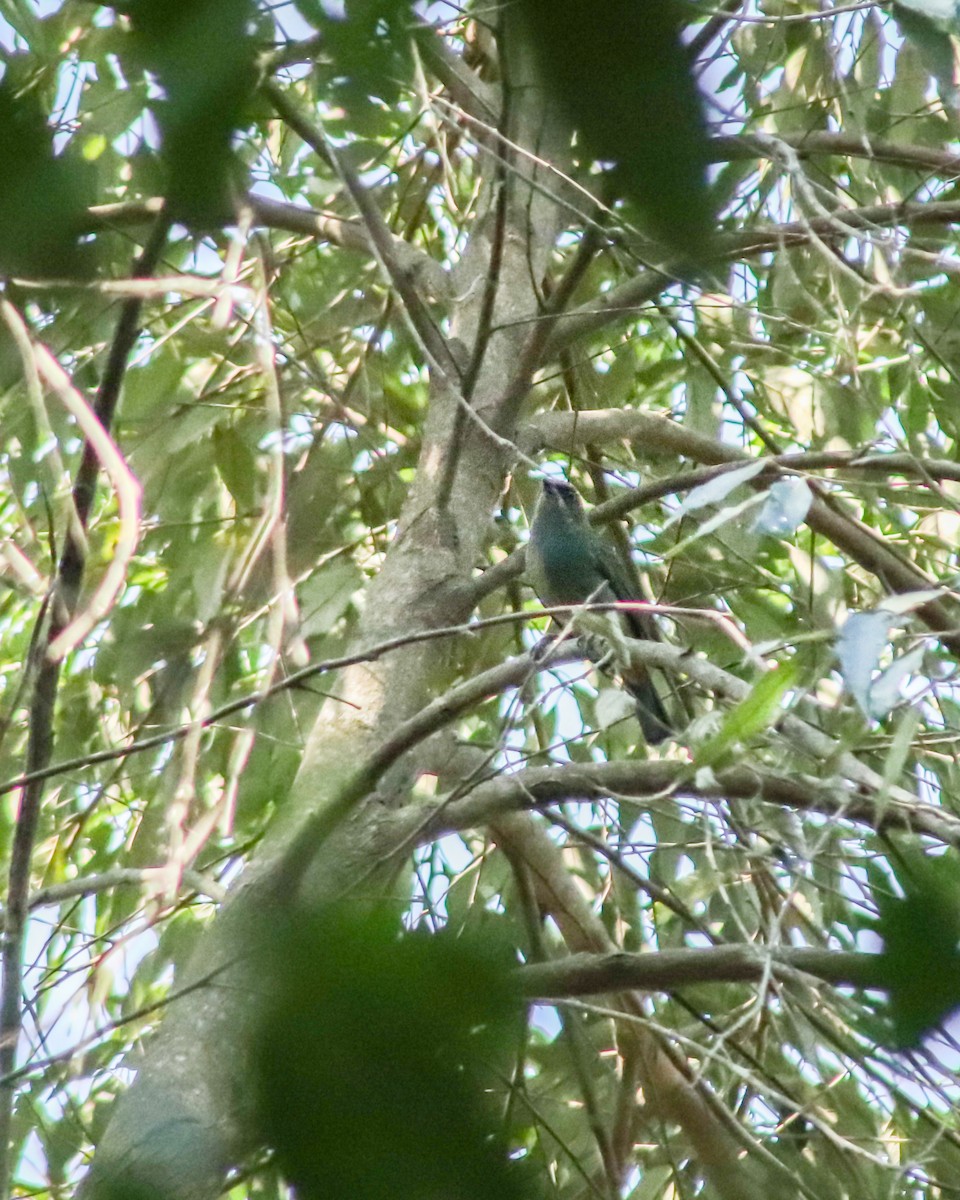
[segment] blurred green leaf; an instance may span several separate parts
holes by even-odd
[[[876,928],[883,941],[890,993],[889,1007],[893,1045],[900,1049],[913,1049],[953,1011],[960,1007],[960,872],[952,854],[934,859],[918,850],[907,852],[897,874],[904,892],[902,898],[880,888],[873,895],[879,912]]]
[[[800,671],[800,664],[795,660],[789,659],[780,663],[772,670],[761,676],[747,697],[735,705],[726,715],[718,732],[696,750],[696,766],[708,766],[716,764],[736,745],[747,741],[766,729],[779,718],[785,693],[796,684]]]
[[[231,425],[220,423],[212,431],[214,456],[217,468],[236,504],[238,513],[247,514],[253,510],[257,493],[257,463],[256,456],[240,432]]]
[[[957,45],[956,36],[960,31],[957,6],[953,0],[898,0],[893,5],[893,12],[905,36],[915,45],[928,72],[936,79],[945,102],[955,103],[957,95]]]
[[[256,47],[250,27],[255,11],[252,0],[192,0],[189,5],[176,0],[132,0],[118,8],[130,12],[136,54],[161,85],[164,95],[151,103],[161,130],[161,151],[166,171],[166,195],[172,217],[196,229],[217,228],[232,218],[231,184],[242,193],[246,185],[230,145],[256,83],[254,64]]]
[[[671,1],[613,0],[600,10],[582,0],[523,0],[519,10],[554,102],[561,110],[593,160],[606,165],[613,192],[634,201],[653,233],[685,262],[696,265],[709,257],[714,231],[714,213],[706,180],[707,142],[701,103],[679,32],[682,9]]]
[[[49,276],[63,278],[85,274],[93,265],[90,254],[78,243],[85,216],[89,175],[84,163],[70,155],[54,156],[52,134],[34,88],[18,87],[12,70],[8,70],[0,84],[0,161],[4,163],[0,187],[0,273],[40,277]]]
[[[510,1029],[521,1009],[508,977],[511,954],[492,951],[488,927],[485,947],[447,936],[401,935],[393,917],[344,910],[317,915],[295,914],[286,926],[273,930],[262,976],[264,999],[253,1046],[256,1110],[264,1133],[283,1170],[303,1199],[362,1196],[369,1200],[420,1200],[424,1196],[456,1195],[467,1200],[518,1200],[529,1193],[526,1179],[494,1137],[493,1113],[483,1092],[495,1063],[503,1057]]]

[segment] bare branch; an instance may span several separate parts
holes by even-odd
[[[848,237],[850,230],[867,232],[898,227],[909,229],[933,226],[946,227],[960,222],[960,203],[952,201],[917,203],[899,202],[855,208],[842,208],[828,216],[723,235],[717,238],[716,264],[745,260],[759,254],[789,246],[807,245],[815,236],[828,242],[833,238]],[[542,366],[554,361],[574,340],[591,336],[623,320],[636,316],[637,311],[658,297],[666,287],[683,277],[668,262],[659,269],[644,269],[625,283],[592,299],[589,303],[566,313],[558,320],[543,349]]]
[[[623,952],[596,955],[575,954],[558,961],[529,964],[516,972],[522,989],[528,998],[543,1000],[617,992],[627,989],[643,991],[668,991],[709,982],[727,983],[760,981],[771,968],[775,978],[788,979],[799,971],[837,986],[882,989],[890,985],[890,970],[883,954],[826,950],[813,947],[758,948],[746,945],[723,945],[704,949],[674,949],[635,954]]]
[[[464,61],[462,57],[452,52],[441,35],[430,25],[422,24],[416,28],[416,46],[423,58],[424,63],[443,86],[455,104],[471,116],[495,126],[499,120],[500,98],[496,90],[479,77]]]
[[[119,595],[139,537],[141,486],[130,470],[115,443],[81,394],[75,389],[66,373],[46,347],[34,342],[33,351],[39,374],[54,391],[75,420],[88,445],[92,447],[116,493],[120,526],[113,557],[98,586],[83,608],[49,643],[46,652],[48,659],[59,660],[82,643],[98,622],[107,614]]]
[[[240,202],[253,213],[255,225],[315,238],[369,256],[373,250],[364,224],[305,207],[250,193]],[[424,252],[388,230],[392,254],[401,271],[427,295],[441,300],[448,299],[450,294],[449,278],[442,265]],[[129,201],[93,206],[88,209],[88,231],[95,232],[108,228],[123,228],[151,222],[162,209],[163,199],[158,197],[139,201]],[[206,294],[202,289],[203,281],[195,282],[196,294]],[[101,281],[94,286],[109,289],[110,281]],[[122,287],[119,280],[113,286]],[[212,287],[216,281],[206,281]],[[151,285],[141,284],[146,290]],[[178,290],[173,285],[167,290]]]
[[[881,791],[852,787],[838,779],[793,775],[786,777],[758,768],[736,767],[714,773],[693,773],[689,765],[668,760],[632,761],[568,764],[526,770],[478,784],[467,798],[399,811],[393,835],[423,845],[446,833],[487,826],[506,813],[574,801],[591,801],[613,795],[638,799],[674,794],[710,802],[732,799],[753,799],[803,812],[817,812],[880,830],[904,830],[932,838],[944,845],[960,846],[960,818],[906,795],[885,801]]]
[[[789,146],[802,158],[821,156],[837,156],[861,158],[910,168],[947,178],[960,174],[960,155],[930,147],[872,139],[866,136],[859,137],[819,130],[798,134],[778,133],[777,138]],[[712,161],[716,162],[773,157],[772,147],[766,139],[747,136],[718,136],[709,140],[708,152]]]
[[[59,904],[72,899],[97,894],[122,886],[136,886],[143,887],[152,894],[162,894],[165,888],[168,875],[166,866],[139,868],[118,868],[96,875],[83,877],[35,890],[29,897],[30,911],[47,906]],[[188,888],[208,897],[218,903],[224,899],[227,891],[214,880],[196,870],[187,869],[182,872],[182,882]]]

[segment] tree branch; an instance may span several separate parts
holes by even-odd
[[[369,244],[389,284],[395,288],[414,336],[433,368],[453,385],[460,377],[461,370],[436,322],[426,307],[408,271],[395,253],[396,239],[388,229],[382,214],[367,189],[327,137],[322,127],[307,120],[280,87],[268,80],[261,84],[261,89],[280,117],[325,161],[331,165],[344,184],[363,220]]]
[[[581,422],[588,427],[584,437],[597,433],[596,425],[602,423],[609,437],[618,429],[621,435],[642,443],[646,452],[659,450],[718,465],[751,462],[752,456],[736,447],[696,433],[667,418],[641,413],[633,409],[610,413],[548,413],[531,425],[554,444],[563,445],[567,436],[579,438],[577,427]],[[935,589],[938,583],[897,552],[883,537],[852,514],[837,495],[827,495],[814,483],[815,496],[806,518],[806,524],[874,575],[893,594]],[[917,614],[954,654],[960,660],[960,614],[955,603],[948,599],[933,599],[917,609]],[[593,510],[592,520],[614,519],[640,503],[641,488]],[[759,476],[748,483],[757,490],[768,486],[769,475],[762,482]],[[777,476],[785,473],[779,458],[769,460]]]
[[[62,903],[68,900],[96,894],[122,886],[156,886],[155,890],[158,894],[165,891],[170,873],[165,866],[140,868],[118,868],[95,875],[78,878],[38,889],[30,894],[28,906],[31,911],[43,907]],[[181,872],[182,883],[188,888],[218,903],[223,900],[226,892],[218,883],[196,870],[188,868]]]
[[[885,798],[881,792],[852,788],[841,781],[800,775],[782,776],[759,769],[737,767],[710,773],[696,773],[689,764],[666,760],[626,760],[602,763],[580,763],[528,769],[477,784],[466,798],[408,807],[395,814],[393,828],[383,836],[393,845],[401,841],[422,846],[448,833],[485,827],[507,813],[569,802],[589,802],[614,795],[640,799],[673,793],[697,800],[713,802],[731,799],[756,800],[801,812],[814,812],[863,825],[877,831],[903,831],[932,838],[942,844],[960,847],[960,819],[936,806],[905,797]]]
[[[799,134],[777,133],[777,140],[791,147],[800,158],[823,156],[855,157],[919,170],[947,178],[960,174],[960,154],[904,143],[874,140],[865,135],[860,137],[823,131],[811,131]],[[747,135],[717,136],[708,141],[708,154],[712,162],[734,161],[755,158],[774,158],[772,144],[766,139]]]
[[[365,663],[374,663],[386,655],[412,646],[457,636],[472,636],[483,629],[536,619],[551,610],[501,614],[491,617],[433,629],[415,631],[382,641],[368,648],[346,655],[313,663],[287,676],[277,683],[222,705],[202,718],[201,728],[211,728],[233,714],[246,711],[272,697],[322,675]],[[0,783],[0,795],[61,774],[77,771],[89,766],[118,760],[183,739],[195,725],[190,721],[167,731],[134,741],[122,747],[101,751],[60,762]]]
[[[462,57],[452,52],[440,34],[431,25],[421,24],[416,28],[416,45],[422,55],[424,63],[442,85],[454,103],[465,113],[476,119],[495,126],[498,124],[501,105],[497,91],[478,76],[464,61]]]
[[[248,193],[241,203],[252,212],[255,225],[315,238],[368,256],[372,254],[370,237],[362,222],[341,218],[302,206]],[[449,276],[443,267],[427,253],[387,230],[392,256],[401,271],[425,294],[439,300],[448,300],[450,296]],[[93,206],[88,209],[86,231],[99,232],[105,229],[122,228],[151,222],[162,209],[163,198],[157,197],[138,201],[128,201]]]
[[[760,981],[771,971],[776,978],[787,978],[799,971],[834,985],[881,990],[890,986],[890,971],[885,954],[828,950],[811,947],[764,948],[747,945],[724,945],[703,949],[674,949],[635,954],[620,951],[606,954],[575,954],[557,961],[535,963],[522,967],[516,972],[523,994],[534,1000],[551,1000],[629,990],[666,992],[708,982],[726,983]]]
[[[636,1063],[647,1103],[652,1109],[656,1119],[678,1122],[698,1159],[699,1165],[723,1200],[736,1200],[754,1193],[761,1183],[760,1170],[755,1162],[742,1160],[741,1145],[756,1148],[751,1138],[721,1100],[666,1039],[636,1019],[644,1015],[638,995],[626,988],[617,996],[616,1005],[628,1019],[617,1023],[621,1054]],[[563,860],[562,851],[527,814],[503,816],[493,827],[494,836],[513,867],[529,873],[539,907],[556,922],[566,945],[575,952],[587,950],[604,955],[617,952],[616,945],[600,917],[586,900]]]
[[[827,216],[724,235],[717,238],[714,265],[747,259],[759,254],[791,246],[806,245],[816,238],[829,242],[833,238],[848,238],[851,231],[868,231],[898,227],[948,226],[960,222],[960,203],[952,201],[917,203],[898,202],[854,208],[841,208]],[[669,262],[660,268],[644,270],[622,285],[593,298],[589,303],[566,313],[557,321],[543,348],[542,366],[552,362],[575,340],[591,336],[626,318],[635,316],[637,311],[658,297],[664,289],[684,277]]]

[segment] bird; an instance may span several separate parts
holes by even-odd
[[[545,607],[641,600],[615,550],[590,527],[581,498],[575,488],[566,481],[545,477],[532,522],[526,553],[527,574],[538,597]],[[634,610],[577,613],[574,624],[578,632],[601,637],[621,659],[628,660],[624,637],[657,639],[650,617]],[[673,733],[672,726],[647,668],[620,664],[623,684],[634,700],[638,719],[647,744],[658,745]]]

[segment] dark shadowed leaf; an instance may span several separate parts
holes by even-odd
[[[248,27],[254,12],[251,0],[197,0],[185,6],[176,0],[136,0],[126,6],[132,20],[137,52],[143,63],[161,84],[165,96],[153,104],[162,136],[161,152],[166,168],[166,193],[174,218],[194,227],[205,228],[221,225],[232,212],[230,191],[239,171],[230,142],[240,123],[255,83],[254,60],[256,46]]]
[[[0,160],[4,164],[0,187],[0,273],[68,277],[81,272],[87,259],[78,243],[84,212],[84,172],[80,163],[66,156],[54,157],[52,135],[34,90],[18,90],[9,70],[0,85]]]
[[[701,104],[679,33],[679,9],[672,2],[646,3],[641,0],[615,0],[603,7],[602,16],[595,6],[573,0],[523,0],[522,11],[541,69],[556,100],[592,159],[608,165],[614,193],[635,202],[652,232],[686,263],[700,262],[708,255],[715,218],[706,182],[707,142]]]
[[[960,30],[960,23],[957,19],[957,6],[950,0],[899,0],[892,9],[905,36],[916,47],[925,68],[937,81],[942,96],[946,102],[955,102],[957,94],[957,50],[956,35]]]
[[[523,1173],[512,1165],[494,1135],[495,1123],[482,1093],[495,1074],[520,1007],[507,981],[511,957],[490,952],[489,928],[485,929],[486,951],[445,935],[399,935],[394,919],[384,916],[362,917],[355,911],[305,917],[276,932],[264,966],[264,1005],[254,1046],[257,1109],[265,1136],[276,1151],[281,1167],[302,1198],[362,1196],[370,1200],[414,1200],[426,1196],[457,1196],[467,1200],[518,1200],[529,1193]]]
[[[906,853],[897,874],[905,895],[901,899],[880,888],[873,890],[880,916],[875,927],[882,938],[889,976],[890,1014],[893,1030],[893,1044],[900,1048],[914,1048],[954,1010],[960,1007],[960,881],[955,860],[951,856],[928,858],[918,851]]]
[[[397,103],[412,66],[411,49],[411,6],[409,0],[345,0],[342,15],[334,11],[339,6],[327,5],[312,1],[298,6],[321,33],[326,58],[330,59],[329,78],[326,84],[331,104],[341,104],[355,121],[359,120],[364,130],[378,133],[377,124],[384,125],[384,118]]]

